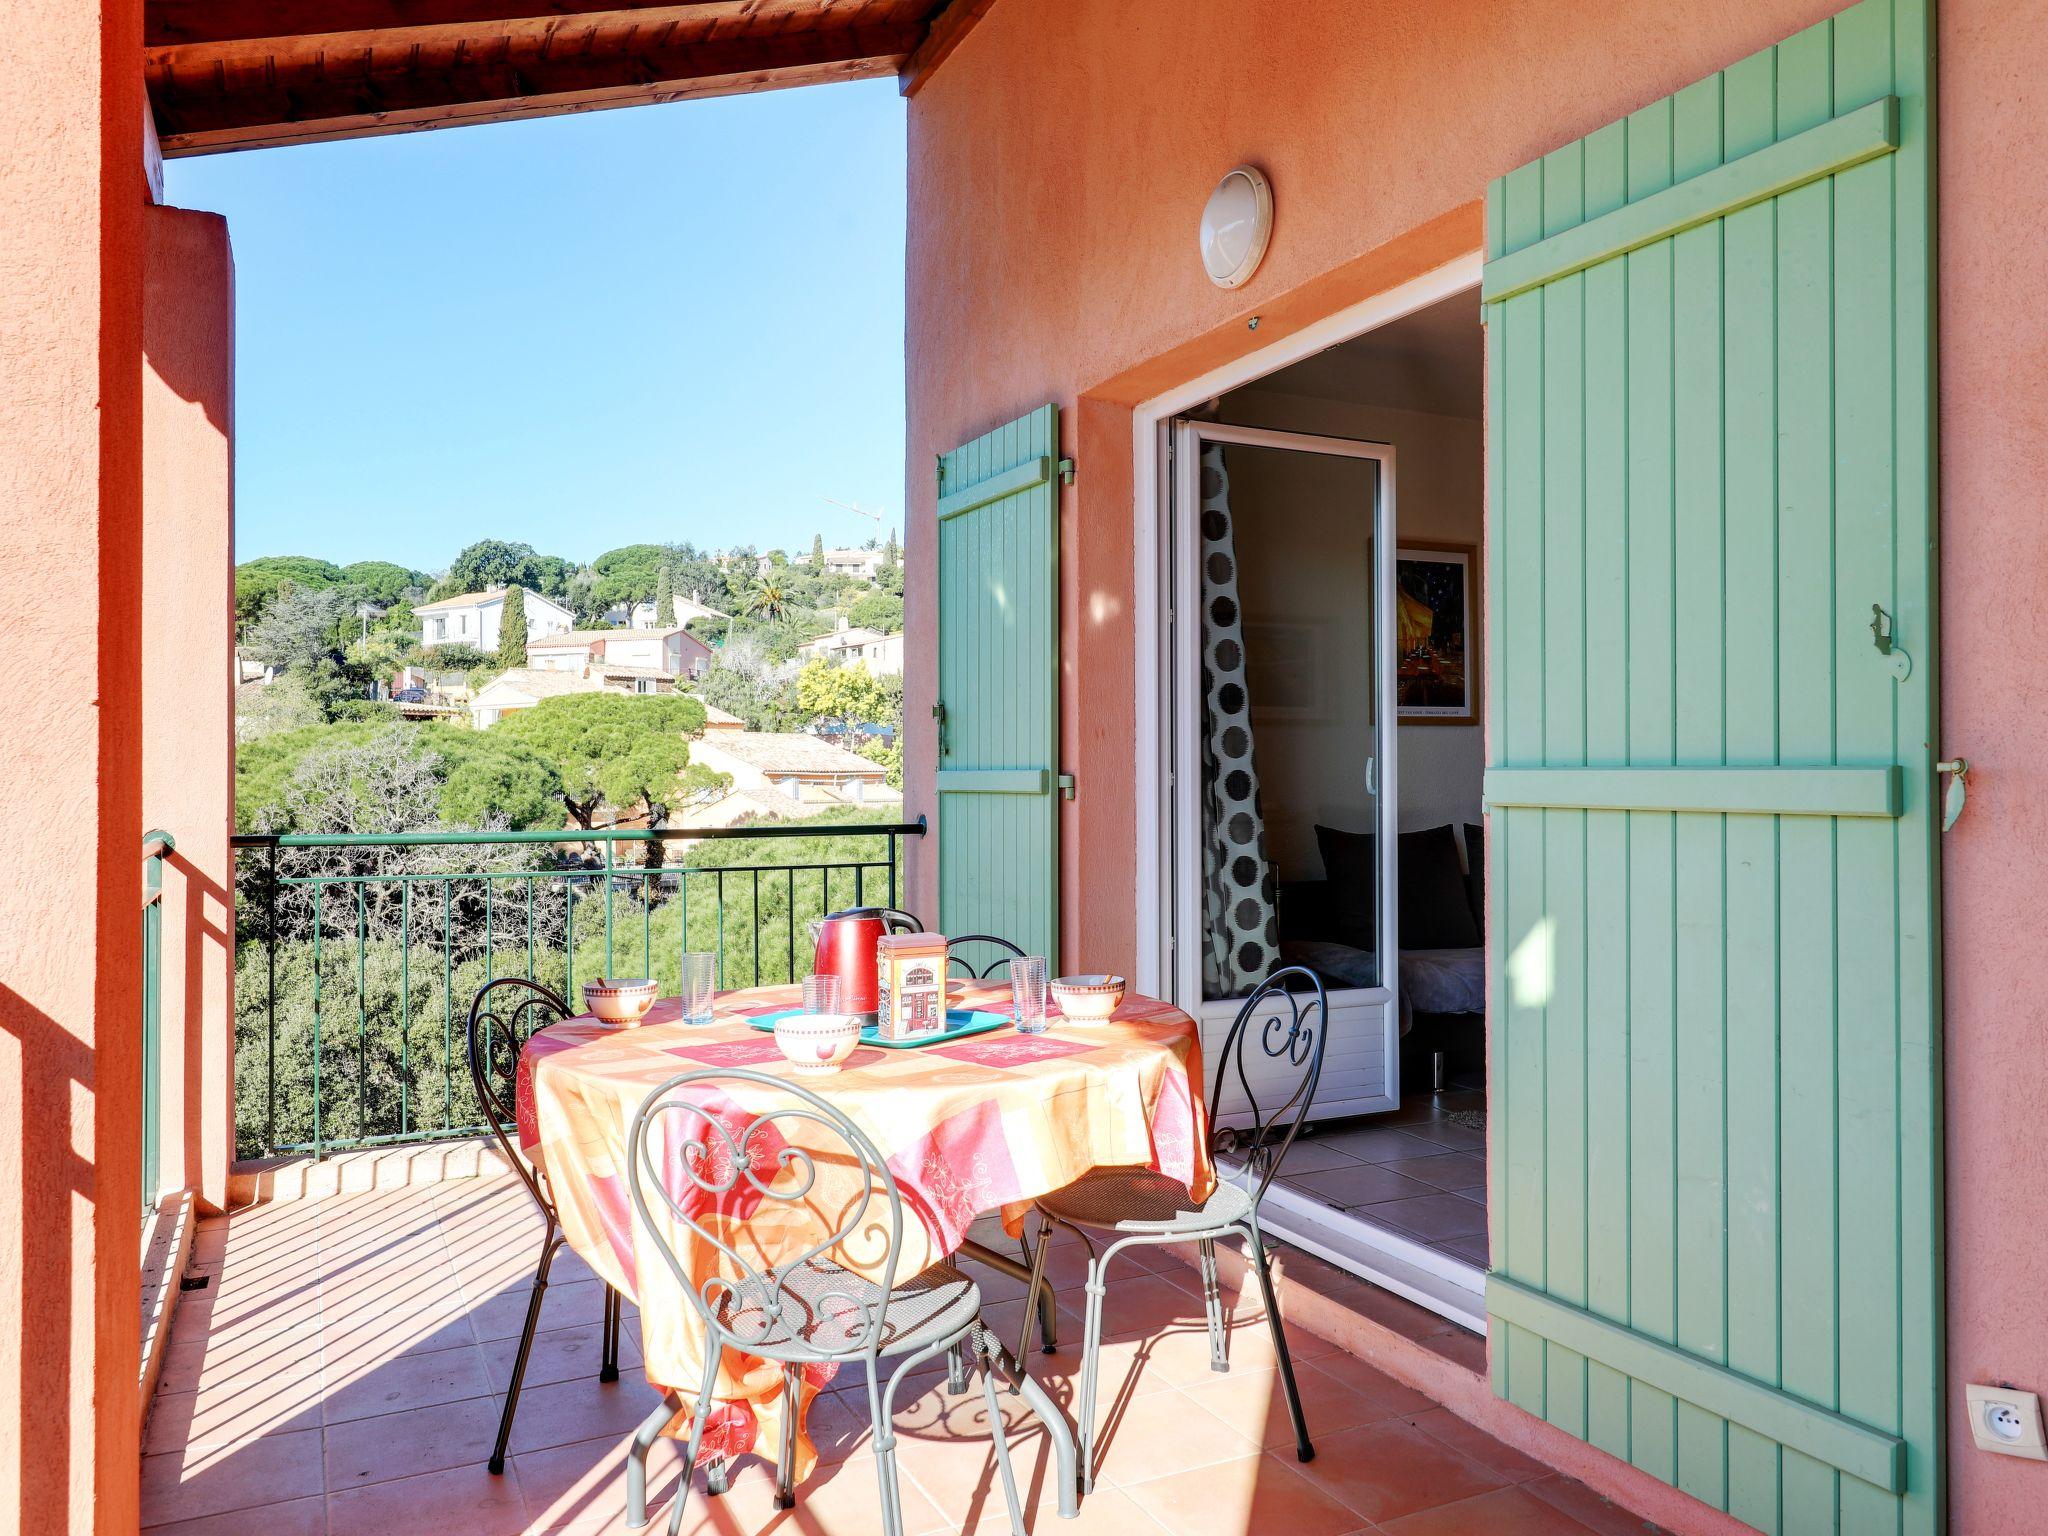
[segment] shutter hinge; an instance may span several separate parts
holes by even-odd
[[[1074,483],[1077,473],[1076,460],[1070,456],[1063,456],[1058,461],[1057,469],[1061,484],[1069,486]]]
[[[1067,800],[1074,800],[1076,793],[1076,786],[1075,775],[1068,773],[1057,774],[1056,783],[1061,798]]]

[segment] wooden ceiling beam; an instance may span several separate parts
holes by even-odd
[[[522,24],[552,25],[564,22],[658,22],[720,11],[745,12],[745,0],[146,0],[145,47],[152,50],[193,48],[257,52],[272,44],[315,42],[364,34],[382,34],[389,45],[405,45],[413,34],[502,29]]]
[[[995,0],[950,0],[931,20],[923,40],[899,69],[899,89],[905,97],[913,96],[928,77],[954,50],[991,7]]]
[[[892,74],[923,38],[923,26],[898,24],[736,38],[592,57],[498,59],[415,73],[403,70],[350,76],[329,59],[324,74],[270,77],[253,89],[219,88],[211,71],[187,85],[174,77],[158,80],[152,93],[159,132],[166,156],[417,129],[740,92],[802,82]]]

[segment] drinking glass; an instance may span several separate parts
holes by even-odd
[[[708,1025],[713,1021],[713,1003],[716,989],[717,959],[716,954],[705,952],[686,952],[682,957],[680,1001],[684,1023],[695,1026]]]
[[[802,1012],[811,1015],[836,1015],[841,1013],[841,978],[835,975],[821,973],[805,977],[802,984]]]
[[[1022,1033],[1037,1033],[1047,1030],[1048,962],[1044,956],[1025,956],[1012,959],[1009,966],[1015,1027]]]

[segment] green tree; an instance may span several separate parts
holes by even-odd
[[[345,630],[354,624],[354,603],[347,591],[338,587],[299,587],[286,584],[279,587],[245,635],[243,645],[250,656],[262,664],[285,670],[309,670],[321,660],[341,662],[346,641]]]
[[[689,762],[688,738],[703,731],[704,706],[696,699],[679,695],[640,696],[603,693],[557,695],[508,717],[492,728],[547,758],[559,775],[563,805],[578,826],[591,829],[599,807],[644,805],[652,825],[664,823],[676,795],[710,790],[723,776],[710,776],[701,769],[689,782],[682,777]]]
[[[813,570],[822,572],[825,567],[825,551],[823,539],[821,534],[814,534],[810,559],[810,563]]]
[[[675,576],[673,565],[665,560],[658,567],[654,597],[655,609],[655,623],[657,627],[672,623],[674,618]]]
[[[388,561],[360,561],[341,568],[342,583],[361,599],[381,606],[392,607],[405,604],[417,593],[422,593],[433,585],[431,576]],[[413,623],[410,613],[403,615],[408,626]]]
[[[868,628],[883,634],[901,633],[904,625],[904,602],[900,596],[884,591],[872,591],[855,600],[849,611],[849,619],[852,624]]]
[[[284,729],[239,742],[236,758],[236,816],[239,831],[406,831],[457,828],[551,829],[562,825],[560,777],[545,757],[495,731],[476,733],[454,725],[420,725],[363,720]],[[398,798],[393,786],[402,780],[417,787],[431,780],[432,789]],[[265,693],[287,686],[283,679]]]
[[[505,668],[522,667],[527,663],[527,623],[523,588],[513,584],[506,592],[500,616],[500,637],[496,655],[498,663]]]
[[[775,623],[782,621],[788,614],[791,604],[788,584],[777,570],[772,569],[768,573],[759,577],[747,595],[744,607],[747,614]]]
[[[559,557],[539,555],[529,544],[487,539],[469,545],[458,554],[447,572],[433,589],[433,596],[440,597],[487,590],[492,587],[518,585],[556,599],[565,595],[575,564]]]
[[[318,590],[342,584],[346,577],[342,569],[330,562],[306,556],[269,556],[244,562],[235,569],[235,599],[238,624],[245,625],[257,619],[282,588]]]
[[[820,660],[807,663],[797,674],[794,699],[801,714],[810,720],[837,723],[843,728],[849,743],[865,735],[864,726],[888,722],[892,706],[889,690],[883,681],[872,676],[864,663],[842,665]]]

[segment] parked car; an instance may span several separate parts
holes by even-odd
[[[393,702],[412,704],[424,704],[427,700],[426,690],[418,687],[410,687],[396,690],[392,696]]]

